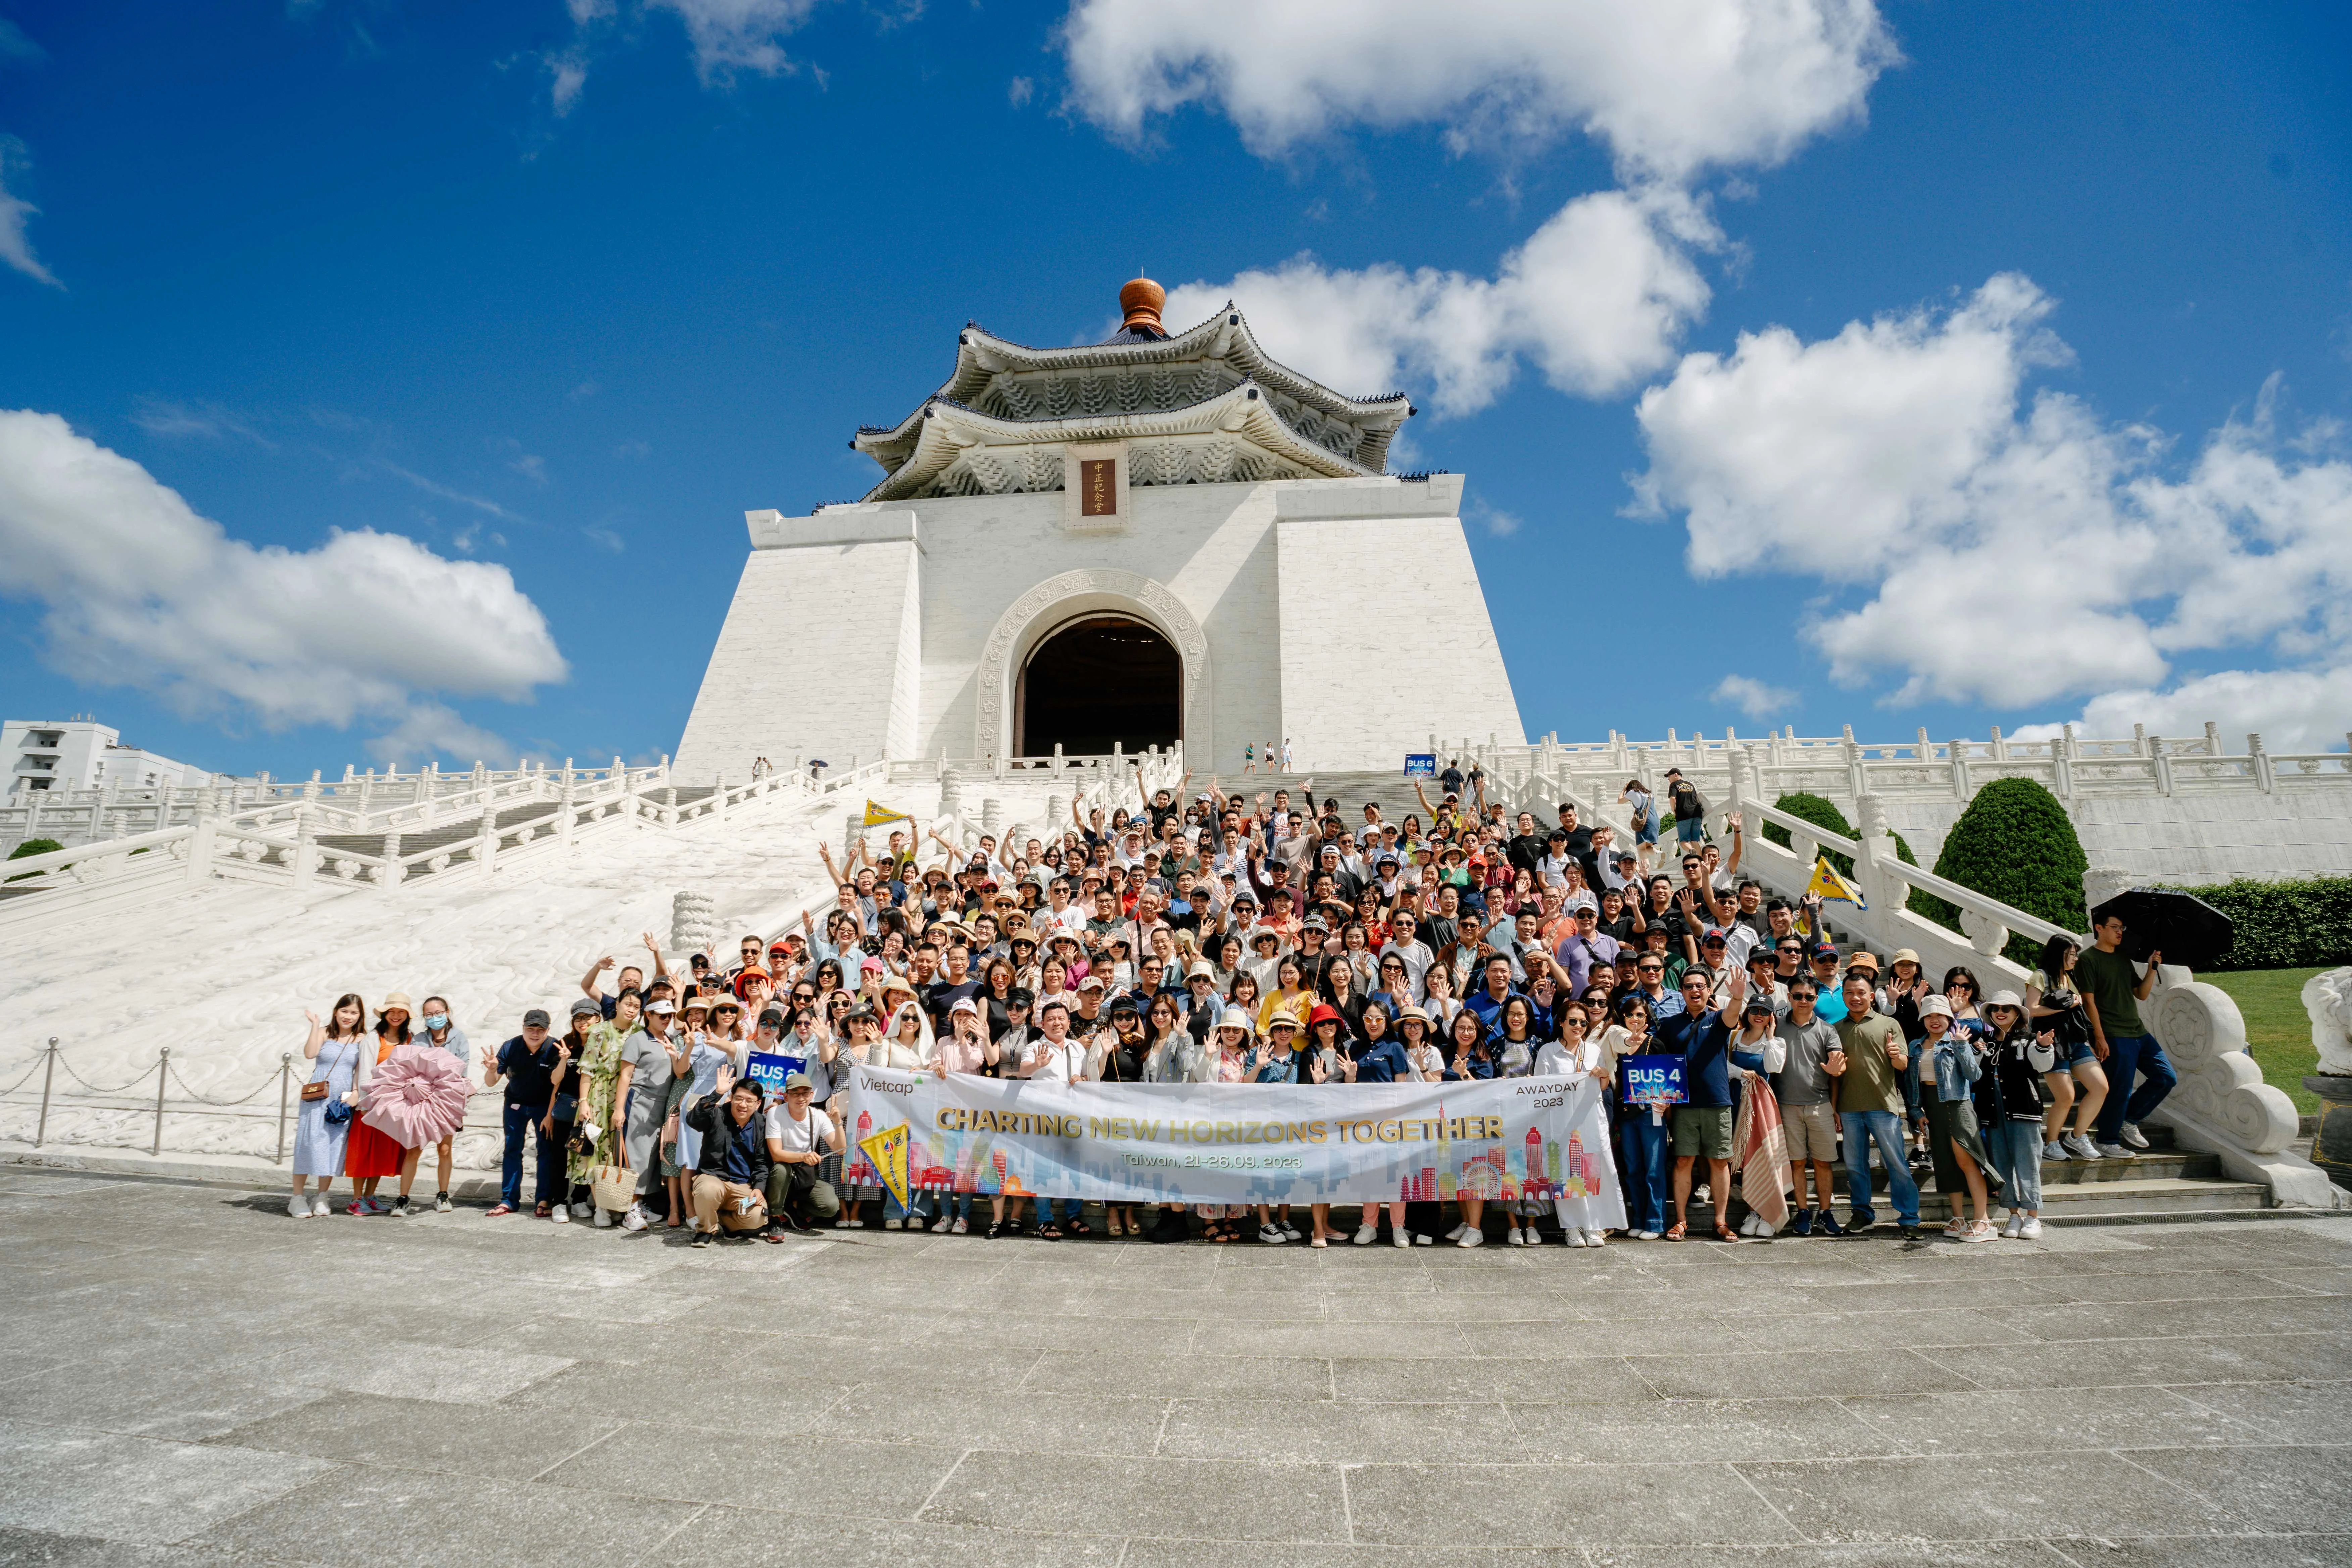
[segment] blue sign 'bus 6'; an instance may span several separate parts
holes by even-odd
[[[1435,754],[1431,753],[1410,753],[1405,757],[1404,776],[1434,778],[1437,773]]]

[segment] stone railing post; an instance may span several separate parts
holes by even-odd
[[[2053,765],[2054,794],[2062,800],[2071,799],[2073,793],[2073,773],[2069,745],[2063,739],[2054,739],[2050,742],[2050,750]]]
[[[2222,754],[2221,746],[2219,737],[2218,722],[2209,721],[2204,723],[2204,755],[2218,757]]]
[[[216,826],[207,796],[200,794],[194,804],[186,858],[186,878],[191,884],[203,885],[211,880],[216,839]]]
[[[561,845],[568,850],[572,845],[576,837],[577,786],[572,770],[567,761],[564,781],[562,788],[561,813],[559,819],[559,834]]]
[[[2259,733],[2249,733],[2247,739],[2250,759],[2256,784],[2264,794],[2273,793],[2275,782],[2274,768],[2265,750],[2262,737]]]
[[[1882,798],[1865,793],[1857,801],[1858,815],[1856,874],[1873,912],[1883,910],[1889,919],[1905,906],[1909,889],[1907,884],[1880,869],[1880,861],[1899,862]]]
[[[2155,784],[2159,795],[2170,796],[2174,789],[2170,757],[2165,750],[2161,736],[2147,736],[2147,754],[2151,761]]]
[[[405,868],[401,864],[402,835],[396,828],[386,832],[383,837],[381,853],[383,863],[379,872],[379,891],[388,895],[397,890],[405,877]]]
[[[314,878],[317,859],[317,851],[310,809],[307,802],[296,809],[296,845],[291,868],[292,880],[297,888],[308,885]]]
[[[482,875],[487,879],[493,871],[499,847],[499,836],[495,810],[486,804],[478,824],[474,859]]]
[[[722,772],[715,775],[712,798],[712,814],[722,819],[728,815],[726,774]]]

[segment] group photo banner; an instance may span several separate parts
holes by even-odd
[[[848,1090],[846,1181],[899,1191],[1049,1195],[1109,1203],[1296,1204],[1451,1201],[1462,1195],[1503,1200],[1568,1200],[1584,1211],[1570,1223],[1596,1227],[1624,1223],[1601,1087],[1592,1078],[1528,1078],[1434,1083],[1297,1085],[1065,1083],[898,1071],[859,1065]]]

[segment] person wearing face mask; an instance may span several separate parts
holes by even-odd
[[[420,1032],[412,1042],[448,1050],[470,1076],[470,1049],[466,1036],[452,1022],[446,999],[435,995],[425,998],[419,1016]],[[439,1141],[436,1151],[437,1188],[434,1206],[436,1212],[449,1213],[453,1207],[449,1193],[454,1165],[454,1132]],[[410,1206],[411,1190],[421,1163],[422,1146],[407,1152],[401,1169],[394,1214],[405,1214]]]

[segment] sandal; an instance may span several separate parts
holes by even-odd
[[[1740,1239],[1739,1236],[1727,1226],[1718,1223],[1714,1229],[1714,1238],[1719,1242],[1738,1243]]]
[[[1046,1241],[1057,1241],[1063,1238],[1063,1233],[1059,1227],[1049,1225],[1035,1229],[1034,1236],[1036,1239]]]
[[[1072,1237],[1083,1237],[1091,1236],[1092,1232],[1083,1219],[1072,1220],[1066,1229],[1066,1234]]]
[[[1001,1222],[991,1222],[986,1229],[984,1239],[992,1240],[999,1238],[1005,1227]]]
[[[1120,1237],[1126,1234],[1121,1221],[1116,1215],[1106,1216],[1106,1231],[1110,1237]]]
[[[1665,1240],[1679,1242],[1685,1240],[1686,1236],[1686,1222],[1678,1221],[1663,1233]]]
[[[545,1201],[540,1201],[534,1206],[534,1218],[545,1219],[549,1217],[551,1213],[551,1205]]]

